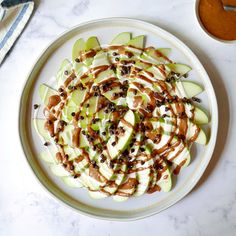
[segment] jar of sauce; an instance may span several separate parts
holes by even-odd
[[[208,34],[214,38],[224,42],[231,42],[236,43],[236,12],[234,11],[228,11],[224,10],[223,6],[223,2],[226,5],[236,6],[236,0],[197,0],[196,3],[196,12],[199,22],[202,27]]]

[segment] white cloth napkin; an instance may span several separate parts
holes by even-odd
[[[26,0],[0,0],[0,66],[4,58],[14,43],[21,33],[29,19],[32,13],[34,6],[34,2],[31,0],[32,1]]]

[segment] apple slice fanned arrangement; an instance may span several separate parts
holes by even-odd
[[[172,184],[171,176],[178,173],[190,163],[190,147],[194,142],[206,146],[207,138],[200,125],[208,123],[208,117],[203,110],[194,105],[201,100],[195,97],[204,90],[200,85],[185,79],[191,68],[186,65],[173,62],[167,57],[171,50],[167,48],[144,47],[145,38],[143,35],[132,38],[130,33],[124,32],[116,36],[108,46],[101,47],[96,37],[91,37],[86,41],[79,39],[75,42],[72,52],[72,60],[64,59],[55,77],[57,85],[55,89],[45,84],[40,84],[39,93],[43,104],[39,107],[35,103],[35,109],[43,109],[44,118],[33,118],[34,125],[43,142],[46,147],[41,156],[50,166],[51,171],[62,179],[67,185],[77,188],[81,187],[87,188],[90,196],[97,199],[112,196],[114,200],[123,201],[130,197],[158,191],[170,192]]]

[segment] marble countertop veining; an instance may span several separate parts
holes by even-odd
[[[236,83],[235,69],[236,63],[236,45],[228,45],[217,42],[210,38],[198,27],[194,13],[194,1],[188,0],[173,1],[169,0],[138,0],[134,1],[124,0],[115,1],[107,0],[56,0],[37,0],[35,13],[27,27],[10,54],[6,59],[0,69],[1,90],[0,95],[0,158],[1,162],[0,169],[0,236],[31,235],[37,236],[52,235],[62,236],[66,235],[87,236],[150,235],[194,235],[236,235],[236,147],[235,143],[236,137],[236,95],[235,91]],[[104,221],[98,220],[83,216],[75,212],[54,200],[40,185],[29,169],[22,153],[17,134],[17,123],[19,96],[28,72],[43,49],[55,38],[64,31],[79,23],[94,19],[121,16],[142,19],[156,24],[174,34],[186,43],[196,54],[205,67],[209,74],[216,91],[219,106],[220,118],[219,135],[215,151],[212,160],[200,181],[191,193],[182,200],[170,208],[159,214],[139,221],[125,223]]]

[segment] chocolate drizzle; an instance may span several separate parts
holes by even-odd
[[[172,94],[176,91],[175,83],[171,80],[164,64],[154,65],[164,79],[156,76],[151,72],[139,68],[134,60],[135,54],[132,50],[148,51],[150,48],[141,49],[130,46],[116,45],[101,49],[105,52],[112,52],[113,56],[117,58],[111,65],[102,65],[88,69],[85,73],[77,77],[75,71],[65,73],[66,79],[64,83],[59,89],[57,95],[50,96],[47,105],[43,111],[46,118],[45,128],[54,139],[58,148],[55,159],[75,178],[80,178],[81,174],[75,167],[85,162],[89,177],[100,183],[99,191],[107,196],[114,195],[129,197],[135,192],[139,183],[136,173],[151,170],[147,177],[151,179],[146,192],[151,193],[161,190],[161,186],[157,184],[159,180],[168,178],[168,163],[175,163],[176,158],[197,139],[200,129],[196,126],[194,134],[188,138],[189,120],[194,118],[194,106],[191,111],[191,118],[186,111],[186,104],[191,102],[187,99]],[[107,147],[108,138],[112,135],[116,135],[112,146],[116,145],[119,139],[123,138],[125,131],[121,125],[134,131],[129,143],[116,158],[112,159]],[[70,101],[72,94],[76,90],[85,91],[85,95],[80,104],[76,104],[76,109],[70,112],[71,120],[63,120],[64,109]],[[138,121],[134,126],[128,121],[123,118],[128,109],[127,104],[121,104],[117,102],[121,98],[126,99],[127,91],[132,94],[132,108]],[[102,173],[102,165],[106,165],[114,175],[124,175],[123,181],[117,184],[115,180],[107,179]],[[94,57],[98,51],[93,50],[81,53],[76,59],[76,63],[82,63],[86,60]],[[122,79],[113,76],[94,82],[106,70],[114,70]],[[62,135],[67,125],[71,128],[71,144],[66,143]],[[76,158],[71,159],[64,149],[70,145],[73,150],[80,150]],[[175,165],[174,174],[178,174],[187,161],[185,158],[179,165]],[[155,49],[155,56],[161,58],[170,63],[171,61],[159,51]],[[169,136],[165,136],[165,125],[172,124]],[[141,60],[137,61],[146,66],[150,66],[154,64]],[[91,98],[97,98],[97,105],[93,108],[94,104],[90,104]],[[114,193],[109,192],[106,188],[117,188]],[[91,154],[91,149],[96,153],[96,161]],[[136,140],[136,134],[140,134],[140,140]],[[106,116],[106,122],[102,122],[103,116]],[[150,147],[149,153],[145,147]],[[113,94],[108,97],[109,91]],[[155,122],[159,125],[156,129]],[[90,109],[94,109],[91,115]],[[118,87],[121,91],[117,92]]]

